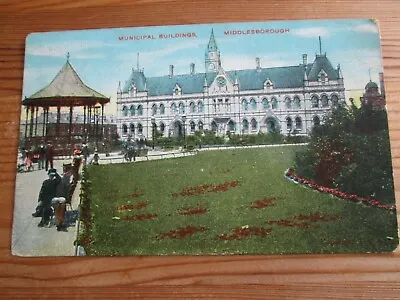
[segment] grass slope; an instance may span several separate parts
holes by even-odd
[[[396,215],[382,209],[360,205],[317,192],[288,181],[283,175],[286,168],[292,166],[296,147],[278,147],[271,148],[231,150],[202,152],[195,156],[173,159],[112,165],[90,166],[87,173],[92,183],[93,242],[87,250],[89,255],[153,255],[176,254],[241,254],[374,252],[391,251],[398,245]],[[283,226],[267,223],[268,221],[287,220],[294,222],[293,216],[316,214],[339,216],[341,220],[311,222],[311,227]],[[240,184],[225,191],[178,197],[174,197],[173,193],[180,193],[184,188],[207,184],[216,185],[237,180]],[[236,227],[261,227],[272,231],[266,236],[249,236],[236,240],[222,240],[217,237],[222,234],[231,234]],[[196,227],[202,226],[208,229],[180,239],[167,238],[159,239],[160,234],[189,225]],[[250,207],[254,201],[266,198],[275,197],[271,206],[260,209]],[[207,209],[206,213],[186,216],[179,213],[186,207],[197,208],[201,207]],[[136,204],[142,201],[148,205],[144,208],[119,211],[115,208],[121,205]],[[127,216],[136,216],[146,214],[157,214],[156,218],[143,220],[123,220]],[[131,196],[140,192],[140,197]]]

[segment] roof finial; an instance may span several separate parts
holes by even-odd
[[[321,36],[319,36],[319,45],[320,55],[322,55],[322,47]]]
[[[69,62],[70,54],[71,53],[67,52],[67,62]]]
[[[371,77],[371,69],[370,68],[368,69],[369,75],[369,81],[372,82]]]

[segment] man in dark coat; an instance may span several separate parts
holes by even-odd
[[[48,225],[52,212],[51,205],[52,199],[56,196],[56,192],[58,184],[60,183],[61,179],[60,175],[57,174],[56,169],[51,168],[53,169],[49,169],[48,174],[49,178],[43,181],[41,189],[39,195],[39,203],[38,207],[42,207],[35,211],[40,213],[42,218],[38,226],[41,227]]]
[[[51,169],[53,169],[53,163],[54,153],[54,149],[51,143],[48,143],[46,148],[45,155],[45,167],[47,172],[50,166]]]
[[[63,167],[64,172],[58,185],[56,189],[56,196],[52,202],[55,208],[55,215],[57,219],[57,227],[56,225],[58,231],[65,231],[66,227],[64,223],[64,220],[66,208],[66,204],[71,202],[71,187],[72,165],[70,164],[64,164]]]

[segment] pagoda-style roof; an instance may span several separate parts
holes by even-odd
[[[98,103],[103,104],[108,103],[110,99],[86,85],[83,82],[68,60],[67,61],[52,81],[48,85],[29,97],[23,100],[23,105],[38,106],[68,106],[72,105],[75,106],[94,105]]]

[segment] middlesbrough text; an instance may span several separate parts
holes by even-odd
[[[230,30],[224,31],[224,34],[227,35],[244,35],[263,34],[279,34],[288,33],[290,29],[286,28],[272,28],[270,29],[258,29],[238,30]]]

